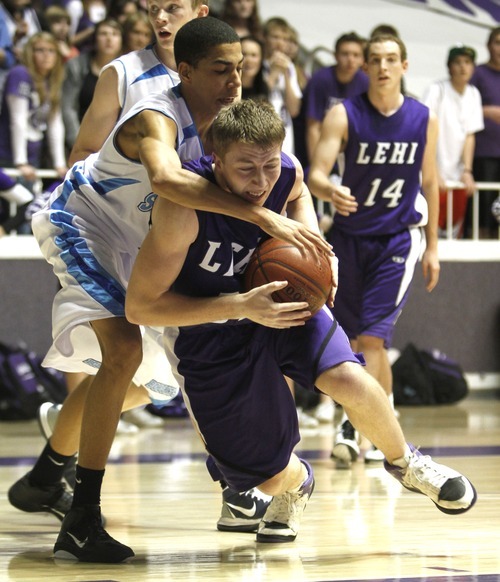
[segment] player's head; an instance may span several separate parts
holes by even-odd
[[[370,38],[367,42],[365,48],[365,59],[364,70],[369,75],[370,90],[393,91],[401,91],[401,80],[408,67],[406,47],[401,39],[392,35],[380,35]]]
[[[192,20],[184,25],[177,34],[174,45],[174,50],[181,86],[181,92],[195,116],[203,115],[205,119],[211,116],[210,123],[222,108],[240,99],[241,95],[241,71],[243,60],[240,39],[232,27],[217,18],[209,17]]]
[[[376,34],[378,35],[371,36],[365,44],[364,55],[365,61],[369,61],[368,60],[370,53],[374,51],[373,45],[386,43],[388,42],[392,42],[396,44],[399,50],[399,56],[401,61],[403,62],[407,60],[407,51],[406,47],[404,43],[399,36],[392,34]]]
[[[148,16],[154,31],[157,43],[163,49],[169,51],[173,51],[173,46],[176,34],[181,27],[188,22],[196,18],[203,17],[208,14],[208,1],[198,0],[147,0]]]
[[[245,100],[222,109],[212,125],[210,133],[212,138],[215,173],[219,186],[257,205],[263,205],[279,177],[281,170],[281,149],[285,134],[284,125],[280,117],[269,103],[261,101]]]
[[[184,25],[179,31],[174,42],[174,54],[177,66],[184,62],[195,68],[200,61],[207,57],[214,48],[226,44],[237,44],[241,47],[240,38],[232,27],[217,18],[207,17],[208,18],[192,20]]]

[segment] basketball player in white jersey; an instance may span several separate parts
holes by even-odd
[[[62,289],[55,303],[54,344],[49,354],[54,361],[75,359],[77,351],[84,350],[92,333],[87,334],[87,340],[77,341],[76,336],[82,327],[96,335],[101,351],[101,363],[86,392],[79,388],[67,397],[53,435],[32,471],[10,489],[9,498],[13,505],[29,511],[41,510],[20,507],[21,486],[45,480],[40,492],[52,493],[51,512],[65,514],[64,497],[57,483],[63,474],[56,475],[78,448],[79,453],[73,502],[64,519],[55,548],[58,557],[91,562],[121,562],[133,556],[133,551],[109,536],[100,523],[100,492],[106,463],[121,409],[147,403],[145,390],[130,385],[139,368],[145,368],[139,327],[131,324],[124,317],[125,291],[137,251],[147,233],[154,194],[174,199],[178,203],[236,216],[240,213],[273,236],[294,242],[300,246],[319,247],[328,253],[330,247],[316,234],[283,217],[273,220],[274,213],[240,202],[208,181],[182,169],[180,163],[203,151],[205,134],[221,108],[239,99],[241,86],[240,72],[243,58],[239,38],[231,27],[215,18],[193,19],[178,33],[175,45],[176,59],[179,64],[180,85],[162,94],[144,100],[122,120],[99,152],[73,166],[62,185],[52,195],[48,206],[34,216],[33,228],[42,249],[59,277]],[[93,359],[82,352],[79,363],[92,367]],[[82,426],[79,448],[77,439],[80,421]]]

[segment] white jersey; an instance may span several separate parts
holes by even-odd
[[[114,68],[118,76],[118,97],[121,110],[119,118],[123,117],[130,109],[142,99],[149,96],[169,89],[179,83],[179,77],[176,71],[170,69],[159,60],[156,54],[154,44],[143,49],[126,54],[114,60],[103,68],[103,72],[108,68]]]
[[[89,322],[110,317],[124,317],[125,292],[136,256],[149,228],[150,214],[156,196],[152,191],[147,173],[142,163],[126,158],[116,146],[115,135],[125,122],[144,109],[154,110],[174,120],[177,126],[178,155],[183,162],[203,156],[203,148],[188,108],[177,87],[142,100],[119,121],[99,152],[76,164],[67,174],[65,180],[51,195],[48,205],[33,216],[32,225],[34,234],[47,261],[53,265],[55,274],[59,277],[61,288],[54,301],[53,314],[53,331],[54,343],[45,360],[45,364],[63,371],[83,371],[94,374],[100,363],[100,350],[95,336],[90,329]],[[148,387],[147,365],[145,356],[135,381]],[[76,328],[86,328],[76,333]]]
[[[437,147],[437,160],[438,168],[441,178],[446,181],[460,181],[464,169],[462,157],[465,141],[468,135],[476,133],[484,129],[484,125],[481,96],[477,88],[468,84],[462,94],[457,92],[453,87],[449,79],[431,84],[426,91],[423,101],[437,116],[439,127]]]

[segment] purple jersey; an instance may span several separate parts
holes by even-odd
[[[212,213],[197,211],[199,226],[199,232],[196,240],[190,247],[183,267],[174,285],[174,290],[185,295],[210,297],[224,294],[241,292],[241,277],[253,251],[265,233],[256,225],[234,218]],[[282,167],[280,176],[265,204],[266,208],[281,214],[296,178],[296,169],[294,163],[286,154],[281,153]],[[212,167],[212,156],[207,156],[197,160],[185,163],[184,167],[215,183]]]
[[[214,480],[222,479],[236,491],[244,491],[256,486],[284,470],[300,438],[295,403],[285,380],[284,375],[311,391],[319,375],[343,362],[361,362],[351,349],[347,337],[327,308],[323,308],[302,326],[285,329],[275,329],[244,320],[181,327],[169,326],[164,331],[165,349],[196,428],[213,460],[208,467]],[[199,234],[189,249],[182,269],[173,287],[175,291],[192,296],[217,296],[223,293],[235,293],[240,290],[241,276],[255,247],[264,233],[256,226],[240,220],[198,210]],[[280,213],[296,180],[296,169],[291,159],[282,153],[282,173],[264,206]],[[214,182],[211,156],[187,163],[183,166]]]
[[[397,233],[411,226],[425,224],[427,216],[426,201],[420,193],[420,174],[425,147],[429,113],[429,109],[412,98],[405,97],[403,104],[395,113],[387,117],[372,106],[366,93],[344,101],[348,119],[348,141],[345,151],[345,167],[342,184],[350,188],[358,203],[358,210],[347,217],[335,214],[335,228],[357,235],[383,235]]]
[[[494,69],[485,64],[476,67],[471,83],[480,91],[483,106],[493,105],[500,106],[500,71]],[[476,142],[474,156],[477,158],[500,158],[500,124],[488,118],[484,118],[485,130],[476,133]]]
[[[307,117],[318,121],[322,121],[326,113],[330,108],[346,99],[368,91],[368,77],[362,70],[357,71],[350,83],[342,83],[338,81],[336,74],[336,66],[320,68],[313,75],[307,85],[307,106],[306,113]]]

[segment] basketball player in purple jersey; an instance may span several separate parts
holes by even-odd
[[[272,293],[288,285],[286,281],[270,283],[241,294],[242,277],[251,255],[264,234],[257,226],[213,213],[187,209],[162,198],[154,205],[152,228],[140,250],[132,272],[126,298],[127,319],[138,324],[164,326],[164,345],[195,427],[227,483],[237,491],[256,487],[273,497],[257,531],[257,542],[292,542],[297,537],[301,516],[314,487],[313,468],[292,451],[300,439],[295,404],[284,375],[312,391],[316,388],[343,406],[355,425],[387,456],[386,469],[408,488],[429,496],[439,509],[450,514],[466,512],[475,502],[475,490],[464,476],[425,457],[407,443],[382,387],[363,367],[351,348],[346,335],[326,306],[311,318],[305,302],[273,303]],[[303,182],[303,171],[297,161],[280,150],[285,136],[283,123],[270,104],[245,100],[222,110],[212,126],[213,155],[184,166],[223,188],[237,197],[279,213],[284,212],[312,228],[319,229],[310,194]]]
[[[409,287],[420,252],[424,226],[426,247],[422,259],[422,264],[427,290],[431,291],[438,282],[439,270],[437,246],[438,190],[436,163],[437,120],[424,105],[400,93],[401,80],[408,66],[406,48],[401,40],[388,34],[371,38],[365,49],[365,69],[370,79],[368,92],[337,105],[326,115],[319,142],[312,160],[309,183],[312,193],[321,199],[331,202],[336,212],[329,239],[339,260],[339,292],[336,298],[334,313],[350,338],[353,349],[364,354],[368,372],[378,380],[392,402],[392,376],[387,350],[390,346],[395,324],[407,299]],[[335,439],[333,455],[342,467],[357,459],[359,451],[353,428],[345,416]],[[329,171],[342,150],[345,155],[345,168],[341,185],[334,185],[328,180]],[[383,460],[382,452],[375,449],[367,452],[366,461]]]

